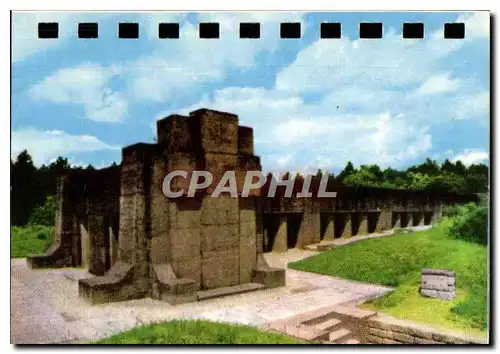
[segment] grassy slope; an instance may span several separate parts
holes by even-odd
[[[285,335],[277,333],[268,332],[245,326],[225,324],[201,320],[194,321],[180,320],[175,320],[161,324],[141,326],[96,342],[93,344],[306,344],[306,343]]]
[[[42,254],[51,244],[52,227],[42,226],[35,226],[17,227],[15,226],[11,228],[11,258],[22,258],[32,254]]]
[[[331,250],[298,262],[289,264],[290,268],[367,282],[398,287],[394,292],[369,304],[370,307],[399,317],[456,329],[470,330],[474,332],[486,329],[487,317],[487,249],[483,246],[449,238],[445,232],[451,223],[445,219],[440,225],[427,231],[396,235],[391,237],[367,240],[341,248]],[[458,294],[456,301],[445,301],[421,297],[418,292],[421,278],[420,271],[426,267],[456,270]]]

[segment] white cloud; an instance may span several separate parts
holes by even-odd
[[[213,100],[205,99],[194,105],[180,109],[178,113],[186,113],[200,107],[232,112],[238,114],[242,125],[249,125],[253,127],[257,154],[261,155],[264,170],[273,170],[277,167],[294,171],[302,171],[310,166],[317,168],[327,169],[343,167],[346,161],[350,160],[357,164],[377,163],[383,166],[400,164],[426,153],[432,146],[431,137],[427,126],[410,120],[404,115],[394,115],[388,112],[365,114],[358,114],[337,113],[336,109],[323,110],[329,103],[325,101],[308,104],[298,97],[280,91],[272,90],[233,87],[216,91]]]
[[[461,81],[460,79],[450,79],[450,73],[445,73],[432,76],[423,82],[416,92],[417,95],[432,95],[437,94],[457,91],[460,87]]]
[[[464,165],[468,166],[475,163],[487,162],[489,158],[489,156],[488,152],[480,150],[474,149],[469,149],[457,155],[450,160],[454,162],[460,160]]]
[[[63,131],[55,130],[42,131],[31,128],[24,129],[12,132],[12,144],[11,157],[15,158],[22,150],[26,149],[32,156],[35,165],[47,164],[59,156],[67,156],[74,153],[81,153],[105,150],[117,150],[119,147],[106,144],[106,143],[93,136],[85,135],[71,135]]]
[[[461,15],[457,20],[457,22],[465,22],[465,38],[468,40],[479,38],[489,38],[490,34],[490,13],[487,11],[477,11],[477,12]]]
[[[162,41],[158,40],[154,42],[154,51],[131,62],[125,64],[125,74],[129,76],[128,89],[130,96],[139,101],[154,101],[161,102],[179,93],[190,92],[196,87],[201,88],[205,83],[221,80],[228,68],[239,68],[243,70],[252,67],[255,63],[256,54],[264,51],[271,52],[276,50],[280,42],[279,25],[281,21],[292,21],[301,22],[304,31],[305,24],[302,19],[303,14],[290,12],[282,13],[273,13],[259,12],[249,13],[242,12],[238,13],[199,13],[197,23],[189,22],[181,16],[167,13],[161,13],[153,15],[144,15],[147,22],[147,33],[150,38],[158,38],[157,24],[161,22],[180,21],[180,39],[176,41],[170,40]],[[261,38],[254,40],[239,39],[239,22],[261,22]],[[220,27],[220,38],[216,40],[200,39],[198,31],[198,22],[218,22]]]
[[[52,102],[58,104],[79,104],[83,106],[86,115],[88,119],[101,122],[117,122],[122,121],[127,112],[128,105],[127,101],[122,93],[112,90],[109,86],[109,82],[111,78],[118,74],[118,70],[114,67],[103,67],[97,64],[87,63],[77,67],[60,69],[55,73],[30,88],[30,95],[35,100]]]
[[[453,107],[453,117],[460,120],[469,119],[473,119],[479,117],[483,118],[483,120],[487,120],[489,118],[490,102],[490,92],[478,92],[480,93],[475,93],[456,98],[455,103]]]
[[[445,40],[432,37],[422,41],[403,41],[400,34],[396,34],[394,30],[389,30],[382,40],[372,41],[360,39],[352,40],[347,37],[333,41],[317,40],[298,54],[295,62],[279,73],[276,82],[277,89],[295,92],[334,92],[345,85],[350,85],[354,82],[362,82],[366,91],[372,88],[382,89],[402,87],[420,82],[433,74],[437,67],[437,61],[451,52],[455,51],[463,45],[463,41],[455,40]]]

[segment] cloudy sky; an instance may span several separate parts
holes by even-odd
[[[349,159],[356,165],[376,163],[384,167],[405,167],[430,157],[439,160],[460,158],[464,163],[487,162],[489,141],[489,13],[276,13],[266,12],[244,13],[107,13],[31,13],[13,12],[12,19],[12,156],[27,148],[37,165],[49,163],[58,156],[67,157],[72,164],[104,167],[121,159],[121,147],[138,142],[153,142],[155,121],[172,113],[185,113],[203,107],[236,113],[240,118],[240,123],[254,128],[255,152],[262,157],[263,170],[314,171],[318,168],[338,172]],[[360,22],[383,22],[383,40],[359,40],[358,27]],[[402,38],[402,22],[425,22],[425,40],[411,40]],[[77,22],[99,22],[99,40],[77,40]],[[157,30],[159,22],[180,22],[180,40],[159,40]],[[443,39],[444,23],[457,21],[466,23],[466,38],[462,40]],[[279,22],[302,22],[302,39],[279,39]],[[37,40],[37,22],[59,22],[59,39]],[[136,40],[117,39],[118,22],[139,22],[140,38]],[[342,22],[342,39],[319,39],[320,22]],[[204,40],[198,38],[198,22],[220,22],[220,39]],[[261,39],[239,39],[239,22],[261,22]]]

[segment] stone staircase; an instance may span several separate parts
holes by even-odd
[[[365,322],[370,318],[376,315],[377,312],[360,309],[352,305],[339,305],[331,307],[325,307],[284,319],[270,323],[269,328],[273,330],[281,332],[297,338],[321,344],[366,344]]]

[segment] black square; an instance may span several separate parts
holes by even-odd
[[[341,38],[341,23],[321,23],[320,32],[320,37],[323,38]]]
[[[58,37],[58,24],[59,23],[56,22],[52,23],[38,23],[38,38],[43,39],[59,38]]]
[[[301,37],[301,24],[299,23],[281,23],[280,30],[280,37],[283,38],[292,39],[296,39]]]
[[[404,23],[403,26],[403,38],[412,39],[423,39],[424,37],[424,23]]]
[[[445,23],[444,30],[444,38],[449,39],[463,39],[465,36],[465,24],[463,23]]]
[[[260,23],[240,23],[240,38],[256,39],[260,38]]]
[[[139,27],[138,23],[119,23],[119,38],[126,39],[137,39],[139,36]]]
[[[360,26],[359,37],[365,39],[378,39],[382,38],[382,23],[360,23]]]
[[[158,29],[158,35],[160,39],[178,39],[179,37],[179,24],[177,23],[160,23]]]
[[[78,38],[90,39],[93,38],[98,38],[98,24],[96,23],[79,23],[78,26]]]
[[[218,39],[219,37],[219,23],[200,23],[199,26],[199,38],[208,39]]]

